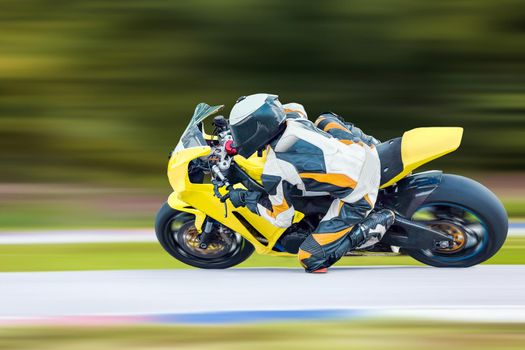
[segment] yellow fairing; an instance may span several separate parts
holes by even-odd
[[[428,127],[413,129],[404,133],[401,144],[401,156],[403,164],[403,171],[391,180],[383,185],[382,188],[389,186],[408,175],[414,170],[420,166],[432,160],[454,151],[458,148],[461,142],[463,132],[463,128],[459,127]]]
[[[200,231],[205,215],[209,216],[238,233],[253,244],[258,253],[274,255],[290,255],[292,254],[275,252],[272,248],[285,229],[271,225],[268,221],[245,208],[234,208],[228,200],[227,217],[225,217],[225,208],[218,198],[213,195],[213,184],[191,183],[188,176],[188,163],[193,159],[210,154],[210,148],[205,146],[186,149],[178,152],[171,157],[168,167],[168,175],[170,183],[174,190],[167,203],[175,209],[196,215],[196,226]],[[300,221],[303,217],[302,213],[296,212],[294,222]],[[241,184],[235,187],[242,187]]]
[[[262,185],[262,179],[261,179],[264,166],[266,159],[266,150],[261,157],[257,156],[257,152],[247,159],[239,155],[235,155],[235,161],[251,178],[255,180]]]

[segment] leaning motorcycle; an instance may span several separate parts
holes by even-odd
[[[235,153],[227,120],[218,113],[224,106],[209,106],[201,102],[197,107],[177,146],[171,154],[168,166],[168,177],[173,191],[157,214],[155,227],[158,240],[164,249],[175,258],[188,265],[209,269],[227,268],[240,264],[253,253],[277,256],[295,255],[303,241],[316,227],[332,201],[330,197],[302,197],[299,193],[292,195],[296,211],[292,226],[286,229],[277,227],[243,207],[235,208],[228,201],[228,191],[234,187],[264,192],[261,179],[266,154],[259,152],[247,159]],[[419,166],[458,149],[464,129],[456,127],[427,127],[406,131],[403,136],[382,143],[377,147],[381,163],[381,185],[375,209],[390,209],[396,212],[396,220],[379,244],[399,247],[405,253],[425,264],[437,267],[469,267],[486,261],[500,249],[506,238],[508,227],[508,216],[499,199],[488,189],[479,183],[468,178],[436,171],[412,173]],[[204,120],[214,114],[213,131],[209,136],[204,130]]]

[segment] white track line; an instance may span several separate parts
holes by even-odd
[[[0,245],[16,245],[39,244],[69,244],[92,243],[122,243],[145,242],[158,242],[155,233],[152,229],[117,229],[113,230],[66,230],[40,231],[0,232]]]

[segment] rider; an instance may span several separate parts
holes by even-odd
[[[307,272],[323,272],[342,257],[347,251],[378,242],[395,219],[394,213],[389,210],[382,210],[371,213],[377,197],[380,183],[380,162],[375,145],[379,143],[376,139],[363,133],[360,129],[345,123],[334,113],[325,113],[318,117],[315,124],[308,120],[305,109],[299,104],[293,103],[282,105],[276,95],[259,93],[238,99],[230,114],[230,127],[238,154],[246,158],[261,150],[268,150],[262,178],[266,194],[240,189],[231,189],[230,200],[235,207],[246,206],[253,212],[263,217],[276,226],[285,228],[291,226],[295,211],[291,193],[293,189],[300,190],[303,196],[318,196],[331,195],[333,202],[317,227],[299,247],[298,258]]]

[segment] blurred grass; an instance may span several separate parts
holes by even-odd
[[[106,243],[102,244],[73,244],[39,245],[0,245],[0,271],[6,272],[25,271],[53,271],[86,270],[135,269],[182,269],[190,267],[171,257],[157,243],[121,243],[117,244]],[[525,264],[525,237],[509,237],[500,251],[492,258],[485,264]],[[408,256],[352,256],[341,259],[336,266],[394,265],[423,265]],[[275,257],[265,256],[254,253],[248,260],[238,266],[241,267],[301,267],[295,257]]]
[[[0,229],[4,230],[15,229],[19,230],[38,229],[91,228],[120,228],[153,227],[155,216],[155,212],[142,212],[138,213],[133,211],[126,212],[117,210],[95,208],[87,206],[83,203],[77,203],[72,205],[58,204],[49,205],[47,206],[32,202],[13,204],[4,206],[0,205]]]
[[[510,218],[525,218],[525,199],[517,198],[513,198],[515,199],[503,199],[503,203],[505,207]]]
[[[380,321],[319,321],[249,325],[184,326],[82,327],[24,327],[0,328],[0,349],[37,350],[73,350],[96,349],[100,350],[119,349],[133,350],[160,349],[257,349],[344,349],[377,350],[391,349],[418,350],[423,348],[429,350],[456,349],[469,350],[502,349],[515,350],[522,349],[525,342],[524,325],[519,323],[471,323],[397,320],[384,320]]]
[[[90,228],[124,228],[153,227],[155,218],[156,211],[139,211],[94,207],[81,200],[77,202],[69,205],[64,203],[53,203],[48,205],[44,205],[36,203],[19,203],[7,205],[0,205],[0,229],[4,230],[43,229],[67,229],[71,228],[75,229]],[[163,202],[159,200],[159,207]]]
[[[0,184],[0,230],[15,229],[93,228],[122,228],[153,227],[156,212],[168,196],[170,192],[166,185],[164,190],[156,190],[148,188],[101,187],[59,184]]]

